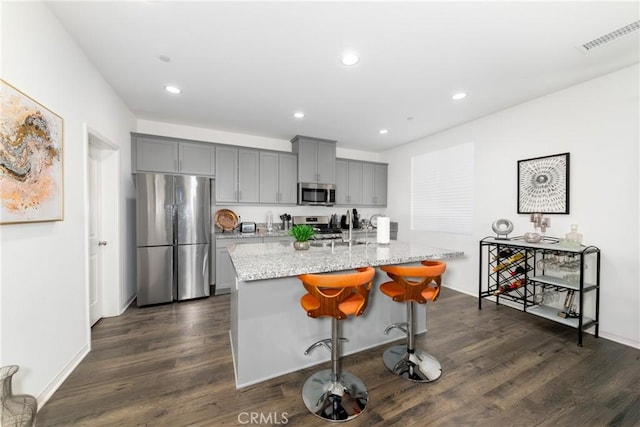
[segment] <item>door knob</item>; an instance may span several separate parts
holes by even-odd
[[[107,241],[99,241],[98,244],[98,246],[105,246],[107,245]]]

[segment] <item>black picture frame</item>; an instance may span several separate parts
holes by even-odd
[[[517,181],[518,185],[517,208],[518,214],[540,213],[545,214],[570,214],[569,197],[570,193],[569,189],[570,153],[557,154],[518,161],[518,174]]]

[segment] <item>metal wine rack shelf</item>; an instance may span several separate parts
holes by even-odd
[[[582,346],[583,330],[594,327],[594,336],[598,338],[599,324],[600,270],[600,251],[597,247],[577,245],[569,247],[559,244],[557,239],[547,238],[539,243],[527,243],[520,237],[505,239],[487,237],[479,241],[479,291],[478,308],[482,309],[482,299],[493,300],[497,306],[507,300],[509,306],[577,329],[578,346]],[[557,305],[563,301],[547,301],[549,295],[560,295],[564,295],[564,304]],[[586,294],[595,295],[589,301]],[[589,316],[584,315],[585,310],[589,311]]]

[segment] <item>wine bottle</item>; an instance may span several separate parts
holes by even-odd
[[[509,248],[506,248],[498,252],[498,254],[493,256],[492,260],[497,260],[501,258],[505,258],[509,257],[513,255],[513,249]]]
[[[493,272],[497,272],[503,270],[509,266],[511,264],[523,258],[525,256],[520,252],[518,252],[510,257],[503,263],[497,265],[493,268]]]
[[[530,270],[530,267],[521,265],[518,265],[514,270],[510,272],[510,275],[513,276],[523,274]]]
[[[515,281],[509,284],[499,286],[499,288],[495,291],[494,291],[493,295],[498,295],[509,292],[513,290],[521,287],[525,284],[523,280],[515,280]]]

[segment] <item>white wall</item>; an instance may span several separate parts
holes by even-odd
[[[6,225],[0,226],[0,296],[0,365],[17,364],[22,368],[14,380],[15,391],[33,394],[43,403],[91,347],[88,311],[86,160],[87,154],[87,127],[119,147],[121,181],[118,185],[123,200],[132,200],[134,196],[130,170],[130,131],[135,127],[135,118],[97,72],[44,4],[39,2],[1,2],[2,78],[64,118],[64,222]],[[126,267],[130,259],[135,259],[125,234],[131,225],[126,210],[127,203],[122,203],[119,214],[122,265]],[[117,289],[118,284],[107,284],[112,295],[116,295],[118,307],[111,307],[111,311],[122,311],[128,289],[123,276],[123,289]]]
[[[550,215],[552,223],[546,235],[562,237],[569,231],[571,224],[577,224],[584,235],[583,243],[598,246],[602,252],[600,313],[601,317],[600,334],[604,337],[640,348],[640,287],[638,283],[639,265],[639,175],[639,69],[636,65],[477,120],[403,146],[385,153],[389,166],[388,214],[403,223],[409,225],[411,156],[468,142],[475,142],[475,189],[474,232],[473,236],[411,231],[400,226],[399,239],[427,241],[433,245],[463,250],[466,255],[464,259],[450,261],[445,280],[448,286],[473,295],[478,293],[478,240],[492,234],[491,223],[497,218],[507,218],[513,221],[515,228],[513,235],[519,235],[532,230],[528,215],[517,215],[517,160],[566,152],[570,152],[570,215]],[[473,102],[472,93],[467,102]]]

